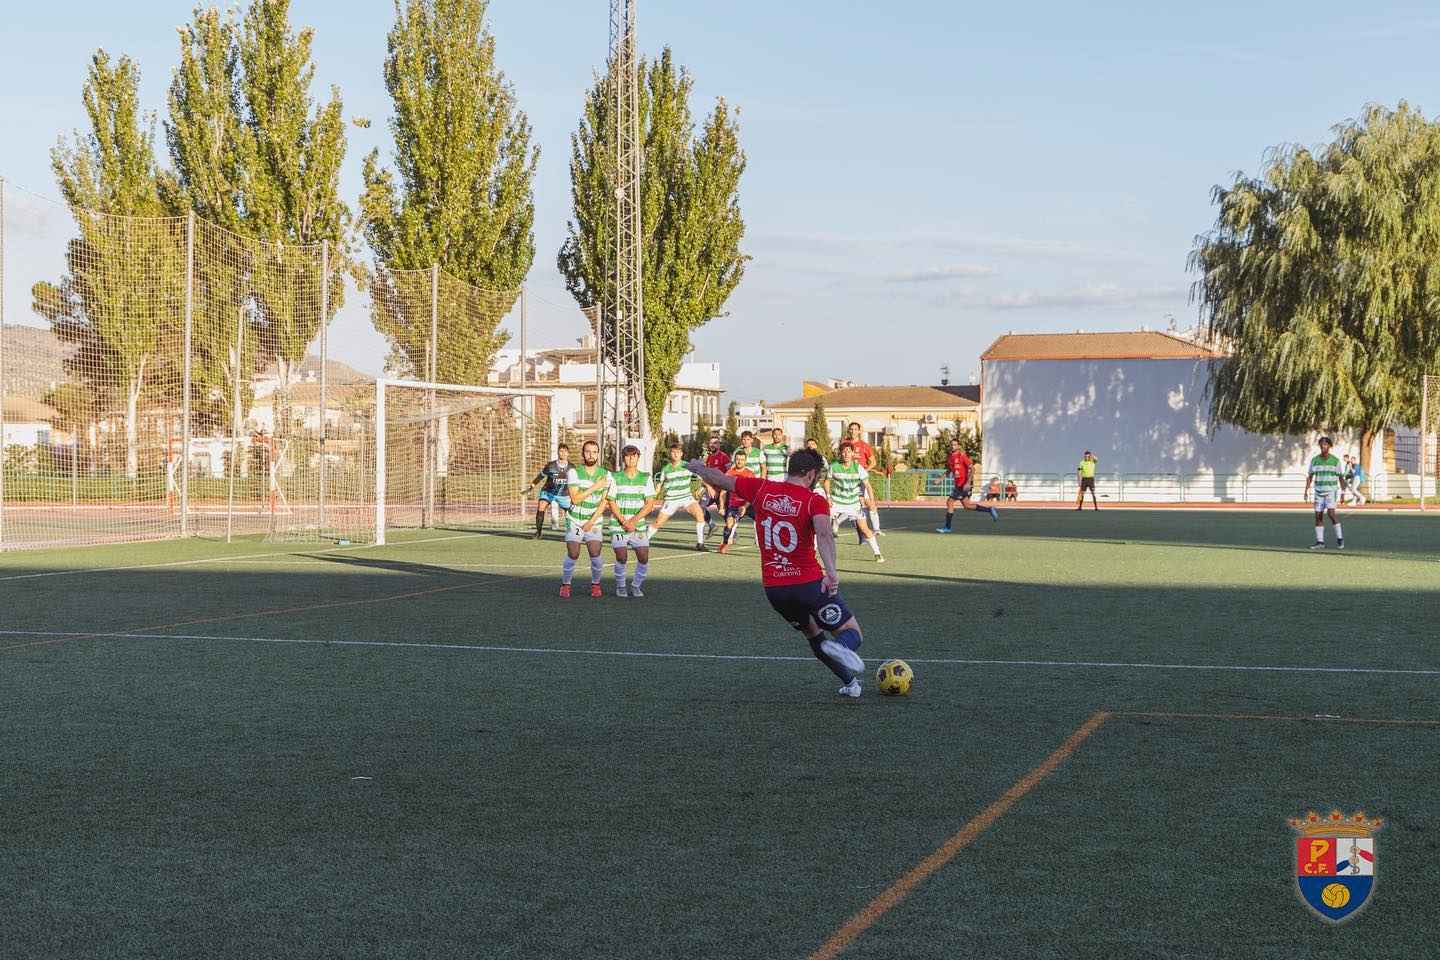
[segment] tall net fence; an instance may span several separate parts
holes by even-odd
[[[289,245],[257,241],[192,217],[145,219],[111,216],[16,196],[0,180],[0,545],[0,549],[108,543],[190,536],[318,540],[376,536],[377,445],[387,424],[376,417],[376,381],[329,358],[328,326],[346,299],[345,268],[331,244]],[[482,291],[436,269],[375,274],[370,287],[370,316],[392,345],[387,371],[408,378],[484,384],[492,346],[504,344],[496,326],[516,302],[518,291]],[[539,399],[473,401],[462,409],[429,389],[423,418],[404,413],[424,435],[424,462],[397,472],[401,484],[421,483],[422,522],[498,522],[499,468],[523,472],[529,437],[549,429],[529,426]],[[414,502],[413,493],[401,487],[400,503]],[[413,407],[402,390],[396,410]],[[408,525],[412,515],[399,507],[396,516]]]
[[[1421,417],[1417,433],[1416,456],[1420,481],[1420,503],[1423,510],[1435,503],[1437,491],[1440,487],[1436,479],[1440,472],[1440,438],[1440,375],[1422,375],[1422,388]]]

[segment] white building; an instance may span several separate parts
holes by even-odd
[[[54,422],[59,416],[55,409],[39,401],[19,396],[3,397],[3,414],[0,419],[3,424],[3,440],[0,444],[0,454],[6,446],[19,446],[31,448],[52,443],[56,440]],[[71,442],[67,435],[65,443]]]
[[[748,431],[755,434],[772,429],[774,425],[774,417],[772,412],[763,401],[753,403],[738,403],[736,411],[739,432]]]
[[[527,351],[522,369],[520,350],[504,349],[497,354],[490,379],[492,385],[519,386],[522,381],[528,386],[553,391],[552,410],[562,429],[569,429],[583,437],[595,437],[597,424],[596,396],[597,354],[594,338],[586,335],[572,347],[547,348]],[[721,406],[722,387],[718,363],[697,362],[687,358],[678,372],[675,386],[667,398],[661,424],[661,434],[673,432],[683,438],[691,435],[702,420],[712,428],[723,427],[724,412]]]
[[[1257,435],[1223,425],[1210,432],[1206,394],[1210,362],[1220,355],[1205,346],[1171,333],[1143,332],[1012,335],[999,337],[982,356],[983,471],[986,476],[1050,475],[1072,478],[1081,455],[1088,449],[1098,457],[1102,486],[1126,482],[1135,490],[1153,481],[1157,488],[1174,489],[1182,476],[1185,499],[1299,499],[1309,459],[1316,453],[1316,432],[1303,436]],[[1356,437],[1336,434],[1337,454],[1359,453]],[[1271,496],[1260,495],[1267,478],[1273,478]]]

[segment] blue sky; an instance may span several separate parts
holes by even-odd
[[[1118,329],[1193,323],[1184,261],[1194,236],[1213,221],[1208,191],[1238,170],[1255,172],[1268,146],[1318,142],[1369,102],[1408,100],[1433,115],[1440,101],[1440,73],[1433,69],[1440,13],[1421,3],[1253,2],[972,5],[915,0],[894,6],[841,0],[704,4],[645,0],[640,7],[640,41],[647,54],[668,43],[697,79],[697,113],[721,95],[739,107],[749,167],[741,192],[751,267],[726,316],[695,334],[697,358],[718,361],[732,397],[778,400],[797,395],[801,379],[834,376],[874,383],[935,383],[943,362],[963,381],[993,337],[1005,332]],[[175,26],[189,19],[191,0],[119,4],[73,0],[9,10],[0,91],[6,134],[0,144],[0,173],[21,187],[54,197],[47,153],[59,133],[81,126],[80,86],[87,58],[98,45],[141,62],[145,106],[159,112],[177,52]],[[531,344],[565,342],[582,332],[553,261],[569,217],[568,144],[583,92],[605,55],[608,6],[603,0],[491,0],[490,19],[500,62],[533,124],[543,153],[536,185],[538,254],[531,275]],[[317,85],[341,87],[348,115],[373,118],[371,130],[351,129],[344,188],[353,205],[362,157],[373,145],[387,151],[381,65],[394,8],[381,0],[294,0],[293,19],[316,28]],[[374,372],[385,350],[360,310],[340,317],[331,340],[335,354]],[[11,251],[25,235],[16,219],[44,205],[11,192]],[[13,251],[5,303],[12,322],[24,304]]]

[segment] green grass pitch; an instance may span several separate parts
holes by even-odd
[[[557,600],[560,543],[456,530],[408,531],[384,548],[189,542],[0,556],[0,954],[20,957],[801,958],[812,956],[851,918],[1026,777],[1099,710],[1109,718],[957,853],[845,945],[844,958],[1407,958],[1431,955],[1440,923],[1440,725],[1393,721],[1440,721],[1440,520],[1365,512],[1346,519],[1347,551],[1310,552],[1311,522],[1304,513],[1006,511],[1000,523],[962,513],[951,537],[934,535],[938,511],[888,511],[884,566],[842,533],[842,589],[864,626],[867,663],[904,656],[919,673],[913,696],[839,701],[834,681],[763,601],[753,545],[727,557],[690,552],[680,523],[663,534],[642,601],[606,598]],[[1376,890],[1366,910],[1338,929],[1313,917],[1295,897],[1289,817],[1334,807],[1381,817]]]

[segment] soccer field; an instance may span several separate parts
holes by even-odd
[[[1310,552],[1311,522],[1304,513],[1006,511],[1000,523],[962,513],[951,537],[934,535],[937,510],[886,513],[885,566],[841,533],[842,590],[864,627],[867,664],[903,656],[919,674],[910,698],[839,700],[834,680],[764,602],[753,544],[729,556],[691,552],[679,523],[664,533],[641,601],[606,598],[556,599],[561,544],[454,530],[410,531],[383,548],[185,542],[0,556],[0,924],[8,957],[918,958],[1409,958],[1433,955],[1440,919],[1433,870],[1440,853],[1440,519],[1370,512],[1346,517],[1347,551]],[[1343,928],[1323,924],[1296,898],[1291,817],[1334,808],[1382,818],[1373,902]]]

